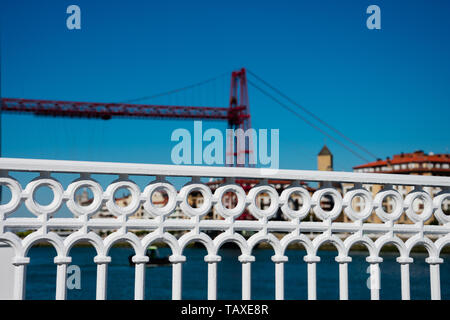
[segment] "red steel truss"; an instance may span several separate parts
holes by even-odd
[[[241,128],[245,131],[251,127],[247,88],[246,70],[243,68],[240,70],[232,72],[231,79],[229,107],[177,106],[152,105],[148,104],[106,103],[45,100],[10,98],[1,98],[1,111],[6,112],[29,113],[44,116],[65,117],[98,118],[107,120],[113,117],[148,118],[155,118],[164,119],[168,118],[187,119],[226,120],[230,129],[237,129]],[[233,144],[228,145],[233,149],[227,150],[227,163],[233,161],[232,166],[243,165],[249,164],[245,156],[252,154],[252,140],[244,146],[239,146],[234,138]],[[242,164],[242,156],[245,160],[245,164]],[[237,162],[240,156],[240,163]]]
[[[233,130],[240,129],[246,130],[251,128],[249,104],[247,86],[246,70],[244,68],[240,70],[232,72],[231,79],[229,108],[217,107],[179,106],[172,106],[141,104],[113,103],[81,102],[27,99],[1,98],[1,112],[29,113],[42,116],[85,118],[96,118],[108,120],[114,117],[147,118],[168,119],[168,118],[187,119],[222,120],[228,121],[228,128]],[[229,166],[252,166],[249,162],[253,151],[253,142],[250,136],[248,143],[239,144],[235,136],[231,140],[227,139],[226,161]],[[239,219],[253,219],[253,217],[246,211]]]
[[[246,108],[242,106],[233,108],[182,106],[170,106],[139,104],[107,103],[85,102],[57,101],[28,99],[6,98],[2,98],[2,111],[7,112],[18,112],[31,113],[44,116],[73,117],[110,119],[113,117],[136,117],[197,119],[222,120],[238,124],[250,116],[242,113]]]

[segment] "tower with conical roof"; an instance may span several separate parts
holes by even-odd
[[[319,153],[317,158],[317,162],[318,170],[321,171],[333,171],[333,156],[332,154],[326,145],[325,144]]]

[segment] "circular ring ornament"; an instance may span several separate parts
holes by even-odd
[[[282,192],[280,198],[280,203],[282,203],[281,209],[283,213],[291,219],[301,219],[305,218],[308,214],[310,210],[311,206],[311,198],[309,192],[305,188],[301,187],[289,187]],[[294,210],[289,207],[289,198],[295,193],[301,194],[302,202],[302,207],[298,210]]]
[[[373,200],[372,196],[370,192],[363,188],[352,188],[346,193],[343,199],[344,213],[354,221],[358,221],[359,220],[363,221],[367,219],[371,215],[373,208]],[[360,196],[364,201],[364,210],[358,212],[353,209],[352,204],[353,198]]]
[[[234,184],[227,184],[219,187],[214,193],[214,197],[216,200],[214,207],[217,212],[224,218],[234,218],[240,216],[243,212],[246,206],[246,194],[242,187],[238,185]],[[237,205],[233,208],[227,208],[223,205],[222,200],[223,196],[228,192],[232,192],[236,195],[237,199]]]
[[[77,180],[71,183],[68,187],[66,191],[68,195],[67,208],[68,206],[69,210],[77,216],[87,215],[91,215],[97,211],[101,206],[103,201],[102,200],[103,190],[99,183],[94,180],[90,179],[85,179],[81,180]],[[92,191],[93,195],[93,199],[92,203],[86,206],[80,206],[75,200],[75,193],[81,188],[88,188]]]
[[[0,180],[0,184],[9,188],[11,192],[11,198],[9,202],[0,206],[0,214],[7,215],[15,211],[20,204],[21,200],[21,196],[22,190],[21,186],[16,180],[9,177],[1,177]]]
[[[312,201],[314,204],[313,210],[317,217],[323,220],[331,219],[332,220],[339,216],[341,212],[342,208],[342,197],[340,193],[334,188],[325,187],[319,189],[315,192],[312,197]],[[332,197],[334,201],[334,205],[332,211],[326,211],[321,208],[320,203],[321,198],[328,195]]]
[[[412,190],[406,197],[404,203],[407,208],[406,211],[407,216],[414,222],[426,221],[432,216],[433,212],[433,202],[429,194],[422,190]],[[417,214],[413,208],[413,204],[416,199],[422,199],[424,202],[424,208],[422,214]]]
[[[128,216],[132,215],[138,210],[140,203],[140,190],[138,186],[134,182],[127,180],[119,180],[112,183],[107,187],[106,192],[105,192],[108,198],[106,205],[107,209],[112,213],[117,216],[122,216],[120,215]],[[116,191],[121,188],[127,188],[131,195],[131,202],[125,207],[121,207],[116,204],[114,200],[114,195]]]
[[[207,214],[211,208],[212,204],[212,194],[210,188],[203,184],[199,183],[191,183],[182,187],[180,191],[179,196],[181,200],[180,205],[181,210],[189,216],[194,217],[198,216],[201,217]],[[194,208],[189,205],[188,201],[188,197],[190,193],[195,192],[193,191],[197,191],[201,193],[203,197],[203,203],[200,208]]]
[[[442,224],[450,223],[450,215],[446,215],[443,211],[442,209],[442,205],[445,200],[446,199],[450,200],[450,194],[448,190],[444,191],[442,191],[435,196],[433,200],[433,205],[435,209],[435,215],[439,222]]]
[[[247,196],[247,200],[250,204],[249,203],[248,209],[252,215],[259,219],[265,218],[269,219],[276,214],[279,206],[279,197],[277,192],[274,188],[269,185],[260,185],[252,188],[249,192]],[[262,210],[256,204],[257,196],[262,193],[267,193],[270,198],[270,204],[269,208]]]
[[[28,194],[25,204],[29,211],[35,215],[38,216],[45,214],[51,215],[57,211],[60,207],[62,203],[63,199],[63,194],[64,190],[60,182],[53,178],[43,178],[39,177],[32,181],[26,186],[25,193]],[[46,205],[41,205],[36,202],[34,198],[34,194],[38,188],[44,186],[49,187],[53,193],[53,200],[50,204]]]
[[[399,219],[403,212],[403,201],[402,197],[399,192],[393,189],[385,189],[378,192],[375,197],[374,201],[374,205],[376,208],[375,212],[379,216],[381,220],[385,222],[390,221],[395,221]],[[391,213],[384,211],[382,204],[384,199],[389,196],[392,197],[394,201],[395,205],[395,210]]]
[[[143,192],[143,195],[145,199],[143,206],[145,211],[152,215],[153,217],[164,216],[170,215],[176,207],[177,203],[177,192],[175,188],[170,183],[163,181],[156,181],[158,182],[153,182],[146,186]],[[157,207],[153,204],[152,199],[153,193],[162,189],[166,192],[168,197],[168,201],[164,207]]]

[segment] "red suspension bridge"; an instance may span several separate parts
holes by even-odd
[[[298,104],[280,91],[250,71],[248,72],[260,83],[257,84],[247,79],[247,72],[245,68],[231,72],[231,80],[228,107],[206,106],[190,106],[151,104],[143,104],[129,103],[175,93],[204,84],[214,79],[207,80],[193,85],[159,94],[119,103],[80,102],[70,101],[44,100],[12,98],[2,98],[1,105],[1,112],[24,113],[53,117],[87,118],[108,120],[114,118],[137,118],[178,119],[213,120],[227,121],[228,129],[241,129],[245,131],[251,128],[251,119],[248,94],[248,83],[274,102],[289,111],[309,125],[360,158],[366,160],[358,151],[347,145],[348,143],[375,158],[375,156],[339,131],[302,106]],[[227,141],[227,148],[226,153],[227,163],[231,163],[235,166],[248,166],[253,149],[251,134],[249,140],[240,146],[235,136],[233,141]],[[252,181],[239,181],[245,190],[249,189]],[[247,219],[249,215],[247,212],[238,219]],[[327,132],[322,126],[333,132],[334,136]],[[261,87],[271,89],[271,93]],[[226,201],[232,201],[230,196]],[[342,143],[344,138],[347,144]],[[303,111],[302,115],[297,109]],[[307,118],[305,114],[311,118]]]
[[[240,128],[244,130],[251,128],[246,75],[246,71],[243,67],[241,70],[232,72],[231,79],[229,107],[227,108],[220,107],[161,105],[118,103],[107,103],[85,102],[61,101],[28,99],[6,98],[2,98],[2,112],[30,113],[42,116],[65,117],[98,118],[108,120],[114,117],[149,118],[156,118],[165,119],[169,118],[186,119],[221,120],[227,120],[229,129],[236,129]],[[227,150],[227,156],[233,155],[234,159],[233,163],[237,166],[237,159],[242,153],[249,154],[252,152],[252,146],[250,141],[243,150],[236,149],[237,144],[230,145],[236,150]]]
[[[232,72],[228,107],[202,106],[161,105],[149,104],[132,104],[128,102],[118,103],[109,103],[62,101],[12,98],[2,98],[1,105],[1,112],[28,113],[43,116],[82,118],[94,118],[107,120],[116,117],[141,118],[174,119],[218,120],[227,121],[229,129],[241,129],[245,131],[251,127],[251,119],[248,94],[248,83],[279,105],[292,113],[307,124],[364,161],[369,162],[360,152],[367,154],[372,158],[377,158],[372,153],[314,114],[288,97],[279,90],[252,72],[248,71],[252,76],[262,84],[259,85],[247,79],[247,72],[245,68]],[[252,142],[245,143],[245,147],[238,150],[236,140],[232,143],[226,145],[234,150],[227,150],[227,158],[232,157],[234,166],[239,165],[237,159],[243,156],[245,157],[245,166],[249,164],[248,157],[253,151]],[[208,80],[200,83],[154,96],[131,100],[130,101],[142,100],[154,97],[177,92],[189,88],[206,83]],[[269,89],[273,92],[272,94],[265,90],[262,85]],[[300,109],[304,114],[299,113]]]

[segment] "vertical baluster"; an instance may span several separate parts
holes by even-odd
[[[409,264],[413,263],[413,258],[407,257],[399,257],[398,259],[397,257],[397,262],[401,264],[401,292],[402,300],[410,300],[410,279]]]
[[[339,256],[335,258],[335,261],[339,263],[339,284],[340,300],[348,300],[348,263],[352,261],[351,257],[345,256],[341,257]]]
[[[177,255],[172,255],[169,259],[172,264],[172,300],[181,300],[182,298],[182,264],[186,261],[186,257],[185,256]]]
[[[370,265],[370,275],[371,289],[370,287],[371,293],[371,300],[379,300],[379,292],[380,288],[379,284],[380,280],[379,263],[374,263]]]
[[[380,271],[379,264],[384,260],[380,257],[367,257],[366,260],[370,265],[370,282],[371,300],[379,300],[380,298]]]
[[[409,268],[409,264],[401,264],[401,287],[402,300],[410,300],[410,281]]]
[[[426,259],[426,261],[429,265],[430,269],[430,276],[431,296],[431,300],[440,300],[441,298],[440,281],[440,271],[439,264],[443,263],[443,259],[441,258],[435,257],[430,258],[432,257]]]
[[[240,263],[241,261],[242,267],[242,300],[250,300],[251,298],[251,263],[255,261],[255,257],[250,255],[243,255],[239,256],[239,258]]]
[[[242,265],[242,300],[250,300],[251,298],[251,262],[243,262]]]
[[[172,300],[181,300],[182,296],[182,263],[180,262],[176,262],[178,263],[173,263],[172,267],[173,269],[172,290]]]
[[[308,285],[308,300],[316,300],[317,298],[316,281],[316,264],[320,261],[320,257],[316,256],[309,256],[309,255],[304,257],[304,261],[307,263]]]
[[[108,265],[111,261],[111,257],[107,256],[96,256],[95,258],[94,256],[94,261],[97,265],[97,271],[96,294],[96,299],[99,300],[106,300],[107,296],[107,269]]]
[[[56,300],[65,300],[66,298],[66,294],[67,290],[66,289],[67,269],[67,265],[71,263],[72,259],[71,257],[60,257],[58,256],[54,258],[54,263],[57,264],[57,269],[56,290]]]
[[[26,281],[25,283],[26,275],[26,267],[28,263],[29,265],[30,259],[29,257],[14,257],[13,260],[12,264],[14,265],[14,289],[13,296],[14,300],[24,300],[25,298],[25,287]]]
[[[278,300],[284,300],[284,263],[288,261],[288,257],[286,256],[276,256],[276,255],[271,257],[272,260],[275,264],[275,299]]]
[[[339,274],[340,292],[340,300],[348,300],[348,263],[340,263],[339,266]]]
[[[431,295],[431,299],[434,300],[440,300],[441,298],[440,285],[440,275],[439,264],[430,264],[430,275]]]
[[[135,300],[143,300],[145,295],[145,276],[146,264],[149,260],[149,256],[140,256],[136,255],[132,257],[132,260],[135,264]]]
[[[208,264],[208,300],[216,300],[217,298],[217,263],[215,262],[211,262],[209,263]]]
[[[221,257],[217,255],[207,255],[204,259],[208,264],[208,300],[216,300],[217,298],[217,263],[221,261]]]
[[[312,263],[308,263],[307,267],[308,279],[308,300],[315,300],[317,299],[316,288],[316,263],[314,262],[310,262]]]

